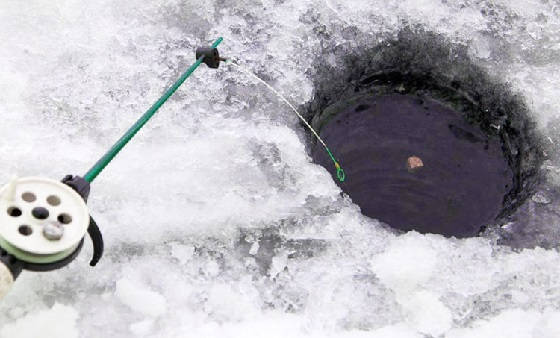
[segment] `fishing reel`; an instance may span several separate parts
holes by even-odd
[[[103,239],[100,231],[90,214],[86,204],[90,188],[89,182],[78,176],[67,175],[61,182],[55,180],[39,177],[30,177],[14,179],[0,189],[0,299],[6,294],[22,270],[39,271],[52,271],[65,266],[75,259],[83,246],[85,236],[87,231],[92,239],[94,251],[90,265],[94,267],[101,257],[103,252]]]

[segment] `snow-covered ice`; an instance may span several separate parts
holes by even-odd
[[[305,133],[290,109],[253,80],[223,64],[218,71],[201,67],[93,184],[89,205],[106,238],[106,255],[95,269],[87,265],[91,249],[88,243],[77,260],[64,269],[49,273],[23,273],[8,296],[0,302],[0,337],[453,337],[560,337],[560,253],[540,248],[516,250],[496,245],[491,238],[452,239],[415,233],[397,236],[376,221],[361,216],[359,208],[341,194],[326,170],[312,163],[306,151]],[[336,63],[346,50],[380,41],[410,23],[447,35],[451,40],[468,45],[475,61],[523,93],[545,134],[547,123],[558,118],[560,74],[560,6],[553,0],[424,0],[420,1],[318,0],[150,1],[0,0],[0,182],[7,182],[13,175],[61,178],[66,174],[83,174],[184,69],[193,62],[195,47],[223,36],[220,52],[243,62],[296,105],[311,100],[314,61]],[[560,224],[559,218],[545,218],[552,226]],[[554,244],[560,239],[545,233]]]

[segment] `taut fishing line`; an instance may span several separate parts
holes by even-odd
[[[340,182],[344,182],[346,178],[345,172],[344,171],[336,159],[333,154],[324,141],[318,134],[314,129],[290,102],[273,87],[263,80],[257,76],[247,68],[241,65],[237,62],[227,58],[226,63],[233,65],[240,71],[246,74],[257,81],[262,84],[275,94],[282,101],[288,105],[297,116],[312,133],[322,145],[326,151],[333,162],[336,169],[337,177]]]

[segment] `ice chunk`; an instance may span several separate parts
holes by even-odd
[[[438,336],[443,334],[452,327],[452,315],[449,309],[440,301],[438,296],[430,292],[424,291],[419,291],[410,296],[404,297],[400,297],[399,301],[408,314],[410,325],[419,332],[433,336]]]
[[[232,322],[245,321],[251,318],[256,314],[255,310],[258,308],[254,302],[255,292],[252,288],[248,288],[241,283],[232,285],[216,283],[209,291],[207,301],[205,305],[206,312],[213,318],[219,322],[227,321]]]
[[[184,264],[186,263],[193,257],[195,250],[194,246],[177,243],[171,243],[171,252],[172,256],[179,260],[180,264]]]
[[[151,290],[146,286],[138,282],[134,282],[126,278],[122,278],[117,281],[115,294],[119,300],[133,310],[148,316],[155,317],[163,315],[167,310],[167,303],[164,297],[160,294]]]
[[[430,245],[429,241],[419,234],[412,231],[411,233],[398,237],[391,243],[385,252],[375,257],[371,261],[371,265],[374,272],[383,283],[389,288],[399,292],[405,292],[413,289],[430,278],[437,264],[437,252]]]
[[[548,320],[554,317],[542,318],[538,312],[532,311],[526,311],[519,309],[509,309],[488,320],[482,319],[475,322],[471,328],[459,329],[452,330],[447,334],[446,338],[488,338],[501,337],[516,338],[551,337],[555,329],[558,332],[557,321],[554,329],[549,326],[538,327],[543,324],[546,325],[550,323]],[[542,334],[533,335],[538,332]],[[559,314],[555,314],[557,319]]]
[[[369,335],[364,334],[364,338],[366,337],[371,338],[423,338],[424,336],[408,326],[403,324],[396,324],[398,325],[393,325],[385,327],[375,330]],[[356,335],[355,337],[361,337]]]
[[[142,321],[131,324],[129,328],[132,333],[136,336],[144,336],[148,334],[149,334],[153,327],[154,323],[155,322],[151,319],[147,319]]]
[[[0,338],[11,338],[15,337],[22,338],[75,338],[79,337],[79,333],[76,324],[79,314],[73,307],[56,303],[50,309],[33,312],[16,320],[15,322],[6,324],[0,331]]]
[[[283,271],[286,267],[288,263],[288,253],[286,252],[280,252],[272,258],[272,262],[269,273],[271,276],[275,276]]]

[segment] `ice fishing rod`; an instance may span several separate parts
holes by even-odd
[[[87,231],[93,243],[93,256],[89,264],[94,267],[102,257],[104,247],[102,235],[87,206],[91,184],[95,179],[184,82],[203,62],[210,68],[218,68],[221,61],[227,60],[220,57],[217,47],[223,40],[220,36],[210,47],[198,47],[195,54],[196,62],[187,69],[181,76],[126,132],[94,165],[83,177],[76,175],[67,175],[60,181],[42,177],[27,177],[14,179],[0,189],[0,299],[5,295],[23,270],[36,271],[52,271],[66,266],[76,258],[81,250]],[[339,180],[344,181],[345,175],[337,160],[321,138],[289,102],[268,84],[249,72],[279,96],[298,116],[322,143],[336,167]]]
[[[0,189],[0,299],[5,295],[23,270],[36,271],[52,271],[66,266],[77,257],[83,245],[86,231],[93,242],[93,256],[89,264],[94,267],[102,256],[104,247],[102,235],[87,206],[87,201],[90,191],[90,185],[114,158],[195,70],[203,63],[212,68],[218,68],[221,60],[217,47],[223,40],[220,36],[210,47],[201,47],[196,50],[196,62],[187,69],[181,76],[137,121],[83,177],[76,175],[67,175],[61,181],[40,177],[16,178]]]

